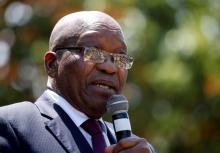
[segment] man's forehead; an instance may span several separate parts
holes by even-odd
[[[63,17],[58,22],[55,26],[51,34],[50,41],[50,50],[53,50],[54,47],[58,45],[66,39],[72,38],[75,40],[83,33],[89,30],[105,29],[112,30],[116,30],[123,36],[120,25],[119,25],[117,21],[110,16],[104,13],[95,11],[83,11],[81,12],[73,13]]]
[[[105,39],[106,40],[110,43],[108,44],[112,44],[114,42],[115,47],[119,46],[125,48],[126,48],[126,44],[123,35],[120,30],[105,29],[101,28],[102,29],[94,30],[88,30],[81,34],[79,38],[78,37],[77,45],[96,44],[98,48],[101,45]],[[109,41],[109,39],[111,39],[111,43]],[[100,45],[98,45],[99,43]]]

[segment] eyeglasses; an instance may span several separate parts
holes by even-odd
[[[129,55],[113,53],[110,53],[106,51],[99,49],[98,49],[94,47],[70,47],[66,48],[60,48],[56,50],[65,50],[74,51],[78,51],[82,52],[83,50],[83,57],[84,61],[88,61],[94,63],[101,63],[105,62],[108,58],[109,57],[117,67],[122,69],[126,69],[126,70],[131,68],[133,63],[133,57],[129,56]]]

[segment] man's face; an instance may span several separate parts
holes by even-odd
[[[120,94],[121,92],[127,77],[127,70],[119,68],[108,58],[105,62],[96,64],[92,62],[83,60],[83,54],[75,53],[66,50],[58,61],[58,66],[56,80],[57,87],[60,92],[67,101],[77,109],[84,113],[90,117],[95,118],[99,118],[105,113],[106,109],[106,104],[107,100],[111,95],[116,94]],[[98,28],[94,30],[88,30],[81,34],[75,46],[88,47],[93,47],[104,50],[110,53],[114,53],[127,54],[127,49],[122,33],[118,30],[112,30],[106,27],[102,28]],[[69,46],[64,47],[71,47],[74,45],[69,43]]]

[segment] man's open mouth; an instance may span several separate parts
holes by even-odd
[[[111,87],[106,85],[100,84],[96,84],[96,86],[107,89],[111,89]]]
[[[116,91],[116,87],[112,81],[100,80],[95,80],[97,81],[93,81],[92,84],[93,85],[94,85],[100,88],[106,89],[110,89]]]

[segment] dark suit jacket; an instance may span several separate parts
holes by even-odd
[[[77,127],[63,110],[44,94],[34,103],[28,102],[23,102],[6,106],[0,108],[0,153],[78,153],[80,152],[85,153],[91,153],[93,152],[91,148]],[[108,129],[107,134],[109,138],[111,143],[115,143],[115,141]]]

